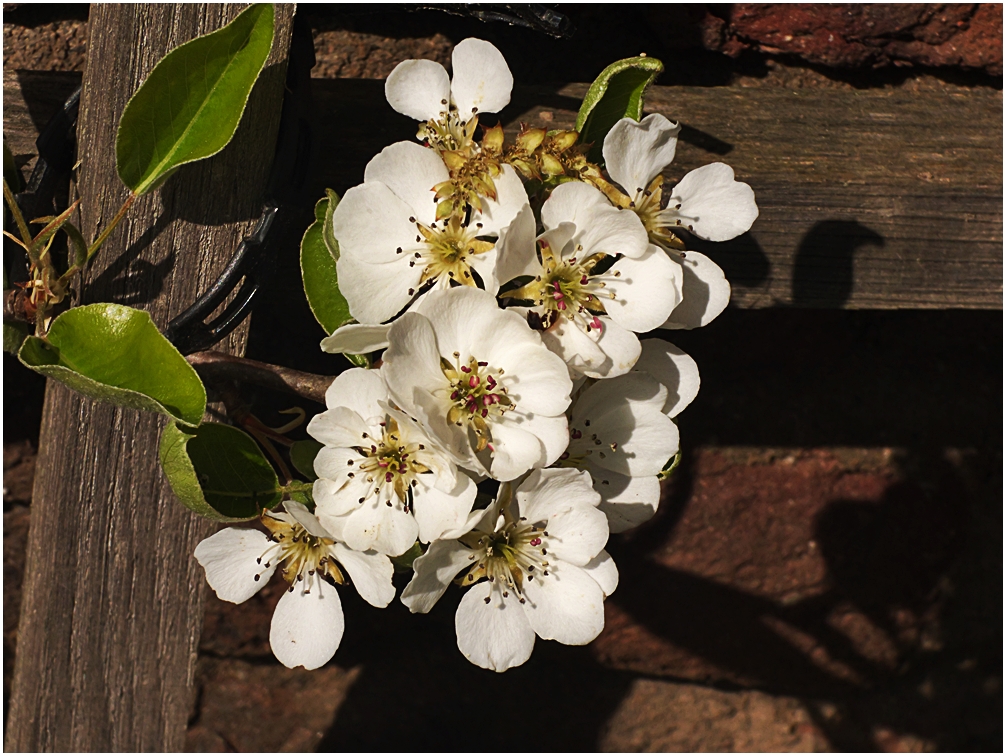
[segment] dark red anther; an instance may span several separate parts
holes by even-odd
[[[469,380],[469,387],[473,388],[477,387],[481,381],[477,375],[472,375]]]
[[[570,434],[571,438],[575,440],[581,438],[582,436],[582,432],[576,429],[573,429]]]
[[[465,366],[461,366],[460,368],[462,372],[466,373],[470,373],[471,371],[470,367]]]
[[[394,478],[394,474],[390,471],[386,473],[385,478],[386,482],[387,482],[391,483]]]

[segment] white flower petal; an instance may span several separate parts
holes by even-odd
[[[386,147],[367,164],[364,176],[366,185],[376,182],[383,183],[413,211],[405,215],[414,217],[420,222],[427,225],[436,220],[436,201],[433,186],[450,178],[448,169],[437,152],[414,142],[399,142]],[[381,236],[384,232],[381,227],[374,227],[371,232]],[[413,224],[413,237],[416,228]]]
[[[669,417],[675,417],[696,398],[700,385],[700,377],[696,361],[678,347],[659,339],[647,339],[642,341],[642,353],[633,370],[650,374],[669,391],[662,411]]]
[[[292,590],[287,590],[280,599],[273,614],[270,631],[270,645],[276,658],[289,669],[302,666],[309,670],[320,668],[330,660],[338,648],[344,632],[344,617],[340,599],[336,588],[322,579],[295,583]]]
[[[509,225],[501,231],[496,247],[498,253],[497,258],[496,277],[501,285],[521,276],[537,274],[541,267],[535,244],[535,222],[534,215],[529,205],[524,205]]]
[[[426,553],[416,559],[413,563],[414,575],[402,593],[401,600],[413,613],[428,613],[446,590],[457,574],[473,563],[472,550],[455,540],[433,541]]]
[[[613,181],[621,186],[631,198],[647,189],[650,183],[674,159],[679,125],[671,122],[663,115],[654,113],[637,122],[630,118],[624,118],[616,123],[606,135],[602,151],[606,169]]]
[[[637,332],[646,332],[661,326],[681,301],[681,291],[683,275],[681,266],[672,261],[664,251],[651,244],[646,254],[639,258],[620,258],[604,278],[608,292],[614,294],[614,298],[604,300],[605,310],[611,318],[625,328]]]
[[[391,324],[369,325],[350,323],[335,330],[332,334],[321,341],[320,346],[325,353],[335,353],[364,354],[385,349],[388,345],[387,336]]]
[[[371,550],[392,556],[397,556],[408,550],[415,542],[420,530],[415,519],[404,511],[397,497],[390,499],[392,506],[387,506],[385,495],[373,495],[357,507],[344,521],[341,538],[348,546],[358,552]]]
[[[287,513],[311,535],[317,537],[330,539],[334,537],[323,527],[317,517],[307,509],[305,505],[299,502],[288,500],[283,502],[283,506]]]
[[[681,205],[674,213],[690,231],[701,238],[713,241],[726,241],[747,232],[759,215],[753,191],[749,185],[735,180],[733,168],[723,163],[713,163],[694,170],[685,175],[671,193],[668,208]]]
[[[353,368],[338,375],[326,391],[326,404],[329,409],[344,407],[352,410],[370,426],[384,420],[385,412],[383,405],[389,398],[388,390],[380,371],[361,368]]]
[[[610,360],[603,350],[596,343],[599,336],[595,330],[590,335],[562,316],[546,331],[541,334],[542,340],[549,350],[564,361],[573,375],[578,377],[587,374],[598,374],[610,367]]]
[[[599,501],[599,497],[593,489],[590,475],[583,471],[571,468],[550,468],[533,471],[517,489],[516,496],[519,506],[520,515],[532,523],[548,523],[553,518],[573,507],[595,508]]]
[[[674,255],[671,260],[678,259],[683,269],[682,302],[674,309],[662,328],[669,329],[692,329],[706,325],[714,319],[726,308],[730,298],[730,285],[721,268],[706,256],[700,253],[687,251],[683,260]]]
[[[226,528],[199,543],[193,554],[205,571],[207,581],[218,597],[222,600],[237,604],[244,602],[260,590],[274,573],[277,563],[274,559],[268,568],[258,560],[272,544],[267,535],[260,531],[249,528]]]
[[[419,266],[409,267],[407,256],[403,255],[391,262],[372,264],[357,260],[344,254],[337,263],[337,272],[340,289],[345,295],[351,313],[360,323],[375,325],[391,319],[405,308],[412,299],[423,272]]]
[[[566,182],[555,188],[541,208],[541,220],[545,231],[557,230],[564,223],[573,223],[575,229],[588,224],[594,218],[593,209],[598,208],[611,207],[610,203],[599,189],[585,182]],[[549,237],[549,241],[555,249],[560,250],[569,239]]]
[[[391,394],[402,408],[418,418],[455,462],[475,471],[481,467],[475,458],[465,431],[446,421],[448,406],[444,397],[440,396],[449,385],[441,369],[437,335],[432,324],[425,316],[410,312],[395,321],[389,335],[390,346],[384,355],[383,372]],[[441,292],[433,292],[421,302],[420,307],[432,298],[435,303]]]
[[[356,468],[345,463],[339,464],[337,454],[343,459],[352,459],[356,462],[363,458],[355,450],[322,448],[314,464],[316,472],[323,476],[314,482],[312,492],[317,505],[316,512],[323,526],[341,540],[345,540],[342,536],[344,521],[335,526],[329,518],[340,518],[354,511],[360,506],[359,499],[368,496],[371,487],[362,476],[350,478],[347,472],[353,472]],[[324,458],[325,466],[318,465],[318,460]]]
[[[553,639],[568,645],[584,645],[595,639],[604,627],[603,591],[597,582],[581,568],[564,562],[550,563],[548,576],[538,575],[535,579],[524,583],[525,613],[536,634],[544,639]]]
[[[331,409],[316,415],[308,425],[308,431],[311,436],[325,445],[330,450],[361,446],[365,441],[364,434],[368,434],[371,430],[371,425],[362,418],[359,413],[348,407],[335,406]],[[360,455],[356,454],[350,458],[354,459]],[[322,477],[331,477],[335,477],[326,475]]]
[[[602,496],[602,501],[598,508],[607,515],[610,533],[620,533],[635,527],[649,520],[657,511],[661,495],[660,482],[656,476],[630,477],[609,471],[598,471],[594,478],[594,487]]]
[[[455,489],[449,492],[444,492],[432,485],[432,480],[428,486],[424,475],[417,476],[417,486],[413,488],[413,498],[414,515],[419,528],[418,534],[421,541],[430,543],[464,527],[474,502],[477,491],[475,483],[463,472],[457,476]]]
[[[522,319],[515,317],[499,323],[499,327],[495,332],[496,338],[486,342],[487,349],[483,350],[484,359],[493,367],[504,370],[504,375],[500,382],[514,401],[519,412],[526,414],[556,416],[562,414],[568,406],[572,383],[562,359],[544,347],[538,334],[530,329]],[[492,332],[487,332],[486,337],[493,336]]]
[[[584,566],[604,548],[609,536],[609,530],[606,515],[595,506],[601,498],[592,488],[588,488],[594,499],[595,504],[586,506],[573,506],[549,519],[547,524],[549,555],[565,563]]]
[[[478,222],[483,224],[479,235],[495,236],[512,223],[522,208],[528,205],[528,197],[522,181],[514,168],[509,165],[503,165],[501,174],[493,179],[497,192],[497,199],[482,198],[483,211],[473,214],[472,225]]]
[[[677,451],[679,441],[677,425],[662,412],[667,389],[646,373],[632,373],[593,385],[584,393],[574,409],[571,427],[582,435],[571,441],[569,452],[574,457],[589,451],[592,465],[632,476],[656,475]]]
[[[516,423],[506,421],[493,423],[491,429],[493,451],[490,473],[494,479],[507,482],[516,478],[533,467],[546,466],[546,451],[540,439],[528,429],[519,427]],[[559,419],[565,428],[565,418],[547,418],[554,421]]]
[[[395,590],[392,583],[393,565],[387,556],[370,551],[366,552],[356,551],[341,543],[336,543],[333,547],[335,558],[346,569],[352,582],[360,596],[373,606],[380,608],[386,607],[394,598]]]
[[[601,366],[581,371],[589,377],[598,378],[609,378],[624,374],[633,367],[641,351],[639,340],[635,333],[625,328],[607,316],[599,316],[603,325],[601,333],[597,340],[597,346],[606,354],[606,360]]]
[[[535,641],[535,633],[525,612],[514,593],[504,600],[499,590],[493,591],[493,584],[484,581],[470,588],[465,594],[457,610],[455,621],[458,647],[467,659],[478,666],[498,672],[523,664],[530,657]]]
[[[420,246],[416,241],[416,224],[408,220],[418,212],[380,181],[351,187],[345,194],[333,213],[333,232],[339,244],[339,262],[348,257],[371,264],[392,263],[408,256],[403,252],[400,256],[396,249],[412,250]],[[345,292],[339,272],[340,288]]]
[[[608,553],[602,550],[583,568],[598,584],[606,597],[611,595],[617,587],[619,577],[617,567]]]
[[[483,289],[494,296],[498,293],[499,283],[496,273],[498,254],[497,248],[495,247],[487,251],[473,256],[469,261],[470,268],[476,273],[481,280]]]
[[[447,105],[441,103],[450,99],[451,85],[447,72],[442,65],[434,61],[424,60],[406,60],[396,66],[386,80],[385,89],[387,100],[396,111],[420,121],[424,121],[437,118],[441,112],[447,110]]]
[[[467,38],[455,46],[452,56],[453,79],[451,83],[451,93],[462,121],[470,119],[473,113],[497,113],[509,103],[513,82],[513,77],[503,56],[497,48],[490,43],[476,38]]]

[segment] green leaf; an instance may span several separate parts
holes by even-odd
[[[173,50],[159,62],[128,103],[120,120],[116,141],[117,170],[123,183],[138,196],[150,191],[181,165],[209,157],[223,149],[234,135],[253,87],[269,55],[273,41],[274,9],[272,4],[256,4],[249,7],[225,27],[190,41]]]
[[[47,341],[32,335],[25,340],[18,354],[20,361],[31,369],[61,382],[90,398],[132,408],[162,413],[193,427],[199,424],[205,410],[206,392],[195,370],[154,325],[148,313],[116,304],[101,303],[74,308],[58,316],[50,326]]]
[[[316,480],[319,476],[315,473],[314,466],[314,460],[318,453],[324,446],[314,439],[308,439],[294,442],[290,449],[290,458],[291,462],[296,469],[310,481]]]
[[[327,204],[324,208],[323,218],[317,218],[318,208],[316,205],[316,220],[323,221],[323,237],[326,245],[332,257],[338,262],[340,252],[338,242],[334,235],[334,212],[340,201],[338,194],[333,189],[326,189]]]
[[[252,438],[237,428],[215,423],[206,423],[192,431],[170,422],[162,433],[159,452],[162,467],[173,491],[183,504],[202,516],[219,521],[238,521],[256,518],[264,510],[277,506],[283,498],[279,481],[272,467]]]
[[[663,63],[658,59],[646,57],[636,57],[617,61],[605,68],[590,86],[580,107],[575,128],[581,133],[580,142],[593,144],[587,157],[599,163],[604,139],[611,127],[622,118],[629,117],[638,121],[642,116],[645,90],[663,70]]]
[[[306,296],[310,309],[327,334],[334,332],[338,327],[351,320],[348,304],[339,289],[336,265],[338,254],[338,245],[334,237],[326,244],[325,226],[331,224],[331,212],[339,200],[333,191],[327,190],[328,196],[315,205],[315,222],[308,227],[301,241],[301,271]],[[334,245],[334,251],[330,250],[330,244]]]
[[[30,332],[29,324],[16,321],[3,323],[3,350],[13,355],[17,354],[23,342]]]
[[[390,557],[396,572],[407,572],[412,570],[414,560],[425,553],[422,544],[417,540],[406,552],[396,557]]]
[[[658,477],[661,481],[670,479],[680,463],[681,459],[681,453],[679,450],[675,456],[670,459],[664,466],[658,474]]]

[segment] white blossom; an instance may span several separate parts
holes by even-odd
[[[250,528],[227,528],[202,541],[195,549],[195,557],[205,570],[207,581],[220,599],[233,603],[243,603],[260,590],[277,569],[290,585],[275,607],[270,630],[270,644],[276,658],[287,667],[317,668],[329,661],[339,647],[344,628],[344,615],[335,585],[344,583],[348,574],[362,598],[375,607],[386,607],[395,596],[392,580],[393,568],[387,556],[371,552],[354,551],[334,538],[302,504],[288,500],[284,505],[286,511],[266,512],[261,519],[271,534]]]
[[[461,467],[502,480],[510,480],[535,467],[543,467],[554,462],[567,446],[568,436],[565,414],[572,385],[565,364],[542,344],[541,339],[517,313],[501,310],[492,294],[465,286],[430,293],[413,312],[406,313],[392,325],[382,370],[394,402],[421,423]]]
[[[618,570],[604,548],[608,538],[607,519],[596,507],[599,499],[586,473],[570,469],[535,470],[517,489],[513,498],[511,484],[502,484],[497,501],[483,513],[472,531],[458,539],[437,541],[414,563],[415,575],[400,599],[414,612],[428,612],[460,571],[468,570],[461,582],[468,587],[458,608],[455,623],[459,649],[473,664],[500,672],[525,662],[530,657],[536,636],[570,645],[583,645],[593,640],[604,627],[603,599],[617,588]]]
[[[413,419],[393,408],[381,371],[355,368],[338,375],[326,393],[327,411],[313,418],[307,431],[325,445],[314,460],[314,468],[319,477],[312,488],[320,524],[352,548],[360,551],[371,550],[394,556],[405,553],[418,538],[427,543],[463,526],[474,501],[477,487],[470,477],[457,471],[453,462],[428,436]]]
[[[680,250],[671,232],[682,227],[698,237],[712,241],[726,241],[748,231],[758,215],[753,192],[747,184],[735,180],[733,169],[722,163],[713,163],[691,171],[671,190],[665,206],[662,199],[663,171],[673,160],[680,127],[659,114],[652,114],[638,122],[627,117],[616,123],[606,136],[603,149],[606,170],[611,178],[626,193],[620,203],[633,209],[643,220],[652,242],[662,247],[672,259],[682,265],[684,277],[681,301],[664,324],[664,328],[693,328],[707,324],[721,312],[729,301],[730,289],[721,269],[707,257],[697,252]]]
[[[529,319],[543,328],[543,341],[568,364],[572,375],[606,379],[629,372],[639,355],[640,346],[635,334],[661,326],[680,301],[682,271],[659,248],[649,243],[644,225],[634,213],[614,207],[597,188],[582,182],[567,182],[557,187],[542,207],[541,218],[545,231],[535,240],[530,210],[522,210],[500,242],[499,281],[530,275],[533,280],[518,289],[504,292],[507,296],[531,302]]]
[[[509,103],[513,82],[513,77],[503,56],[491,43],[475,38],[467,38],[454,47],[452,55],[453,80],[449,79],[447,72],[438,62],[426,60],[407,60],[397,65],[385,82],[385,90],[388,101],[395,110],[418,120],[432,122],[430,132],[441,133],[447,138],[455,137],[477,113],[497,113]],[[456,145],[447,144],[448,149],[454,149]]]
[[[439,153],[415,143],[401,142],[389,146],[367,164],[363,184],[349,189],[333,213],[333,231],[340,248],[337,270],[340,290],[346,298],[351,314],[361,324],[374,326],[397,316],[415,297],[433,286],[446,289],[453,282],[474,287],[480,280],[483,287],[494,293],[498,287],[495,277],[496,256],[495,239],[527,203],[527,195],[514,168],[504,165],[495,181],[496,199],[482,198],[482,210],[473,210],[467,221],[458,215],[436,221],[437,201],[434,186],[449,181],[449,172]],[[336,341],[329,341],[331,352]]]

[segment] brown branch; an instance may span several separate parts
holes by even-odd
[[[294,394],[325,405],[325,393],[335,376],[325,376],[308,373],[213,351],[204,351],[188,355],[186,359],[204,379],[210,382],[231,381],[252,384],[279,391]]]

